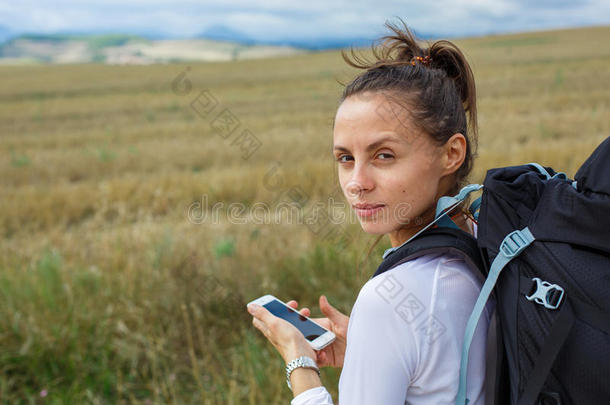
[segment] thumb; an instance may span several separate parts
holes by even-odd
[[[337,315],[341,315],[341,313],[328,302],[327,298],[323,295],[321,295],[319,300],[320,304],[320,308],[323,313],[330,319],[336,319]]]

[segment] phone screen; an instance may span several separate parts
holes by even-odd
[[[263,306],[274,315],[286,320],[298,328],[309,341],[312,341],[326,332],[326,330],[295,311],[285,306],[276,300],[269,302]]]

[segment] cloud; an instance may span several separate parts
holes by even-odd
[[[383,23],[395,16],[403,17],[412,29],[423,34],[449,37],[575,26],[610,24],[610,2],[603,0],[539,0],[532,2],[525,0],[438,0],[434,2],[384,0],[372,1],[352,0],[288,2],[283,0],[183,1],[176,3],[169,0],[92,0],[86,1],[66,0],[40,1],[24,0],[20,2],[5,2],[0,5],[0,26],[14,33],[31,32],[47,33],[60,32],[117,32],[160,35],[179,38],[195,36],[211,27],[224,26],[260,41],[279,39],[291,40],[307,38],[322,38],[377,37],[384,32]]]

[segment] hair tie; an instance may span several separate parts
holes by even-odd
[[[411,59],[410,64],[413,66],[415,66],[417,62],[425,66],[429,66],[432,59],[428,54],[427,56],[423,57],[419,56],[415,56]]]

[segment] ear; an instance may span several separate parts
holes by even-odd
[[[443,147],[444,162],[443,175],[448,175],[453,173],[460,168],[466,156],[467,142],[463,134],[457,133],[450,137]]]

